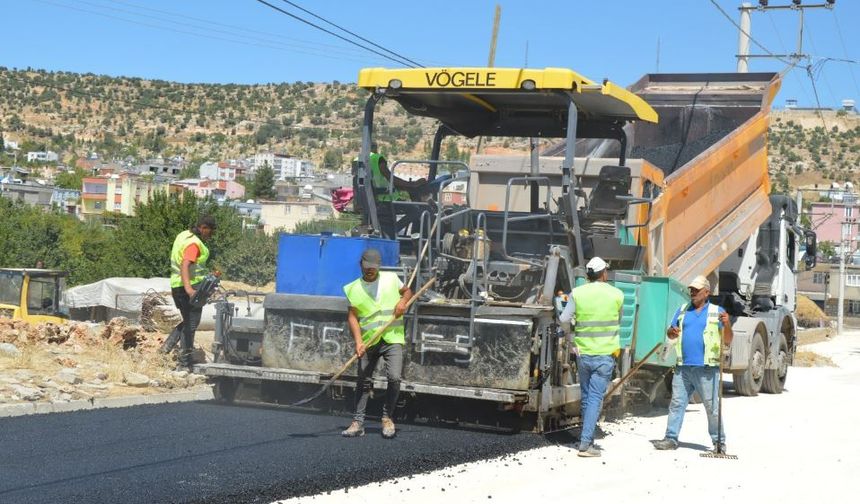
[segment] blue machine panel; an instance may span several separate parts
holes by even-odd
[[[276,293],[337,296],[343,297],[343,286],[359,277],[361,273],[359,263],[362,252],[368,248],[376,248],[381,252],[383,266],[397,266],[399,262],[399,243],[395,240],[373,238],[339,237],[328,235],[304,235],[280,234],[276,273]]]

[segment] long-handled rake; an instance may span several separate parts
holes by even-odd
[[[714,451],[701,453],[700,456],[706,458],[712,458],[738,460],[738,456],[725,453],[725,447],[722,441],[722,419],[723,397],[722,374],[723,376],[723,345],[721,341],[720,348],[719,364],[718,387],[718,396],[719,400],[718,409],[718,433],[716,446]]]
[[[351,366],[359,359],[358,355],[354,354],[323,386],[320,390],[308,397],[297,402],[290,404],[290,406],[298,406],[306,404],[316,399],[329,389],[333,383],[343,375],[347,370]],[[384,332],[398,319],[393,318],[378,330],[366,345],[368,349],[378,343]],[[424,292],[430,288],[435,281],[435,278],[431,278],[428,282],[423,285],[420,290],[413,295],[408,301],[406,307],[407,310]]]

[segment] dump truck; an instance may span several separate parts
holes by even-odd
[[[686,282],[701,273],[711,275],[714,297],[734,317],[735,339],[726,359],[740,393],[780,392],[796,343],[793,276],[804,244],[809,258],[815,236],[798,227],[796,207],[783,198],[770,196],[766,149],[767,115],[780,81],[778,74],[648,74],[628,90],[566,69],[450,68],[395,69],[371,68],[360,71],[358,85],[369,92],[363,116],[361,152],[353,167],[355,206],[363,221],[349,237],[281,235],[275,293],[265,296],[265,321],[242,320],[227,302],[218,310],[214,363],[198,365],[196,370],[213,378],[219,399],[289,404],[318,390],[355,351],[346,323],[347,302],[339,287],[359,275],[359,255],[368,246],[382,250],[383,268],[416,277],[415,287],[434,279],[434,287],[405,314],[407,341],[399,416],[546,432],[579,424],[581,395],[570,345],[558,323],[560,296],[585,281],[585,262],[598,255],[611,264],[610,281],[624,292],[617,381],[662,341],[675,310],[687,300]],[[409,114],[438,120],[429,160],[397,160],[390,164],[390,191],[400,168],[424,166],[428,184],[410,189],[410,201],[378,202],[368,168],[374,140],[374,112],[383,101],[395,101]],[[468,163],[441,159],[443,141],[450,136],[511,138],[529,147],[524,156],[474,154]],[[675,361],[672,351],[650,355],[636,382],[621,395],[655,399]],[[355,371],[339,378],[315,407],[348,411],[355,388]],[[464,204],[442,205],[446,187],[463,182],[468,188]],[[374,378],[374,388],[385,388],[385,379]],[[556,142],[540,153],[541,142]]]

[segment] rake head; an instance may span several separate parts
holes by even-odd
[[[711,451],[711,452],[700,453],[700,457],[706,458],[725,459],[737,460],[739,458],[735,455],[732,455],[724,453],[720,453]]]

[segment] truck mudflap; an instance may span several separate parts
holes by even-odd
[[[529,389],[530,378],[529,373],[535,323],[551,319],[552,311],[537,308],[479,307],[471,319],[469,305],[435,305],[428,303],[418,307],[417,313],[406,316],[406,346],[403,376],[405,381],[426,386],[444,386],[525,391]],[[262,367],[312,372],[331,375],[354,354],[354,344],[346,323],[347,301],[340,297],[284,294],[268,294],[264,303],[266,314],[262,351]]]

